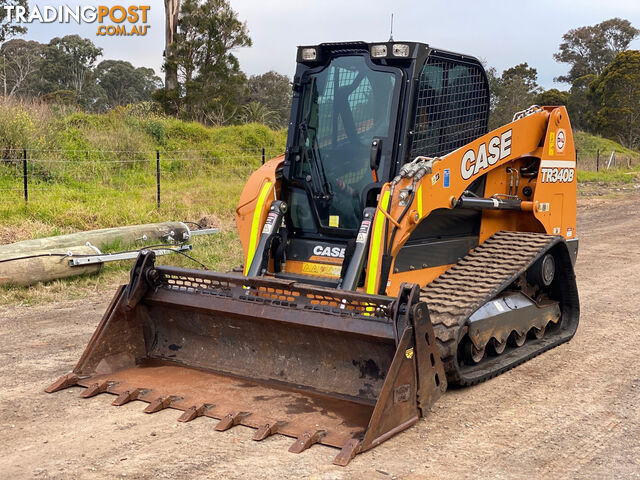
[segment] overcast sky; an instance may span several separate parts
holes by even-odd
[[[568,66],[554,62],[553,58],[563,34],[572,28],[595,24],[613,17],[626,18],[640,29],[640,0],[426,0],[420,1],[398,0],[230,0],[232,7],[247,24],[254,46],[235,51],[244,71],[250,75],[273,70],[292,76],[295,69],[295,46],[347,40],[386,41],[389,36],[390,14],[394,12],[394,39],[423,42],[445,49],[480,57],[500,72],[523,61],[538,69],[539,83],[546,88],[567,86],[553,83],[553,78],[566,73]],[[149,33],[144,37],[96,37],[96,24],[31,24],[26,38],[47,42],[53,37],[76,33],[88,38],[104,49],[104,58],[128,60],[137,66],[153,67],[160,76],[164,38],[164,16],[162,0],[128,3],[118,0],[101,0],[94,2],[67,0],[65,5],[113,5],[150,4]],[[59,0],[30,0],[29,5],[61,5]],[[631,48],[640,49],[640,38],[632,43]]]

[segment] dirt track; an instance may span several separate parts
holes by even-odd
[[[178,425],[176,410],[165,410],[150,416],[142,413],[145,403],[134,402],[119,408],[110,406],[111,394],[81,400],[78,387],[49,395],[42,388],[73,367],[98,322],[112,291],[81,301],[38,307],[0,308],[0,467],[3,478],[145,478],[362,478],[371,479],[498,478],[640,478],[640,195],[633,194],[612,200],[590,199],[580,201],[578,233],[581,241],[577,272],[582,307],[581,324],[573,340],[495,379],[475,387],[449,392],[438,402],[425,420],[370,452],[357,456],[346,469],[330,464],[338,450],[318,445],[299,455],[286,452],[293,440],[277,435],[259,444],[250,440],[252,429],[237,427],[223,433],[214,431],[215,421],[204,418]]]

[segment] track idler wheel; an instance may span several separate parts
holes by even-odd
[[[534,285],[538,285],[542,287],[548,287],[553,281],[556,271],[555,260],[552,254],[547,253],[534,263],[527,271],[527,281]]]

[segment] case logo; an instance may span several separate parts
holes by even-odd
[[[332,247],[328,246],[324,247],[321,245],[316,245],[313,249],[313,254],[318,256],[322,256],[336,258],[344,258],[346,248],[342,247]]]
[[[492,137],[488,143],[481,143],[478,148],[477,152],[473,149],[468,149],[462,157],[461,168],[461,175],[464,180],[467,180],[493,165],[499,161],[509,156],[511,152],[512,130],[510,129],[500,135]]]

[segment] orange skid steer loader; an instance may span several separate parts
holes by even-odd
[[[341,448],[334,463],[345,466],[353,457],[416,423],[451,384],[471,385],[493,377],[574,336],[580,316],[573,264],[577,256],[575,152],[570,124],[565,107],[532,107],[515,115],[513,122],[488,133],[489,92],[486,74],[477,59],[410,42],[368,43],[352,42],[298,48],[290,124],[285,155],[269,161],[251,175],[242,193],[236,219],[245,254],[243,274],[219,273],[155,265],[153,251],[142,252],[132,270],[129,284],[120,287],[75,369],[46,389],[51,392],[74,385],[85,386],[84,398],[105,392],[117,395],[114,406],[137,400],[147,402],[146,413],[168,408],[181,410],[180,422],[203,416],[218,419],[217,431],[239,424],[255,428],[255,441],[279,433],[295,439],[289,451],[299,453],[316,443]]]

